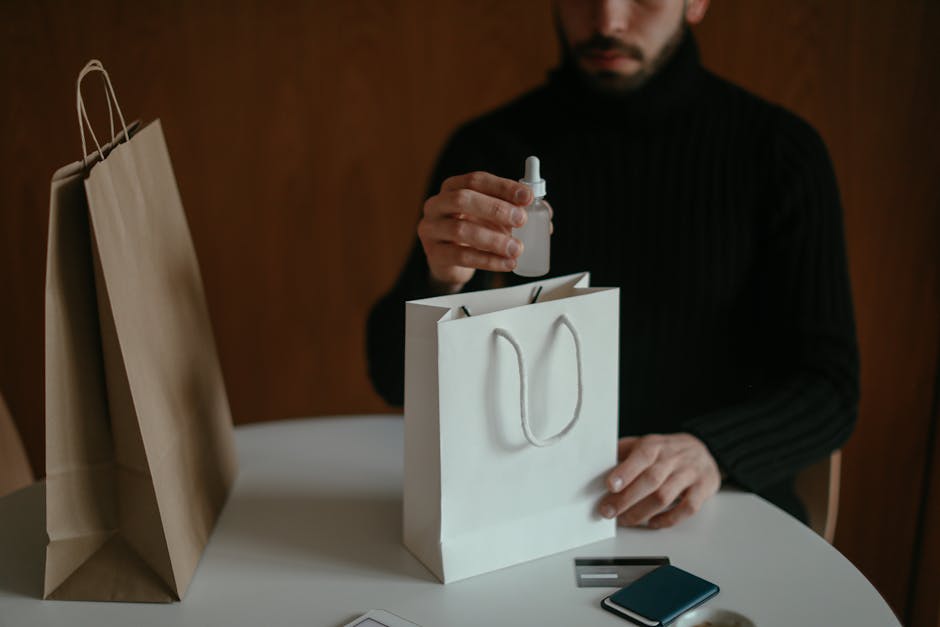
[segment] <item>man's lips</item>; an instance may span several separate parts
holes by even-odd
[[[582,53],[582,58],[590,64],[595,66],[606,67],[614,67],[627,60],[634,57],[620,50],[587,50]]]

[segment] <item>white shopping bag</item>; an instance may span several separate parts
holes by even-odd
[[[615,464],[618,427],[619,289],[589,287],[589,274],[583,273],[506,288],[410,301],[406,305],[404,543],[444,584],[614,536],[616,521],[600,518],[595,509],[605,490],[604,477]]]

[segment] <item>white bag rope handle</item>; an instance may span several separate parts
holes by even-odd
[[[101,72],[104,85],[106,101],[108,106],[111,137],[112,142],[116,139],[112,106],[112,100],[122,124],[125,141],[129,141],[129,135],[126,123],[108,74],[99,60],[93,59],[83,67],[76,81],[76,106],[82,144],[83,157],[82,162],[84,166],[88,158],[88,154],[85,133],[86,124],[102,160],[104,156],[99,142],[94,132],[86,111],[81,90],[81,85],[85,76],[94,72]]]
[[[573,428],[580,418],[583,394],[582,356],[580,338],[577,331],[566,314],[562,314],[556,321],[565,326],[571,334],[575,345],[577,365],[577,401],[573,416],[566,426],[554,435],[546,438],[540,438],[533,433],[529,420],[528,403],[528,382],[526,362],[521,346],[508,330],[501,328],[494,329],[494,334],[508,341],[516,353],[520,379],[520,407],[522,431],[527,441],[535,447],[545,447],[555,444],[567,435]]]

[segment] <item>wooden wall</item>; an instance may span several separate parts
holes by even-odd
[[[43,471],[42,306],[49,177],[58,166],[81,157],[74,107],[74,79],[85,60],[97,56],[108,68],[127,116],[162,119],[201,263],[235,419],[238,423],[294,416],[387,411],[364,375],[363,323],[370,304],[392,281],[413,238],[413,229],[432,161],[445,136],[458,123],[538,84],[558,57],[549,4],[546,0],[338,0],[311,2],[120,0],[87,1],[5,0],[0,6],[0,382],[36,470]],[[940,328],[940,185],[937,174],[940,5],[933,0],[865,1],[855,0],[716,0],[698,33],[705,63],[719,73],[802,114],[818,128],[830,146],[842,189],[863,360],[863,400],[858,430],[846,449],[837,546],[869,577],[903,619],[917,606],[918,624],[937,624],[937,603],[916,603],[912,591],[938,591],[938,541],[918,539],[921,516],[936,515],[937,489],[927,483]],[[96,80],[85,87],[99,130],[106,125]]]

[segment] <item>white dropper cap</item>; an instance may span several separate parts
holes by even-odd
[[[534,156],[528,156],[525,162],[525,173],[524,178],[518,181],[532,188],[534,196],[538,198],[546,196],[546,183],[544,179],[540,178],[540,162],[538,158]]]

